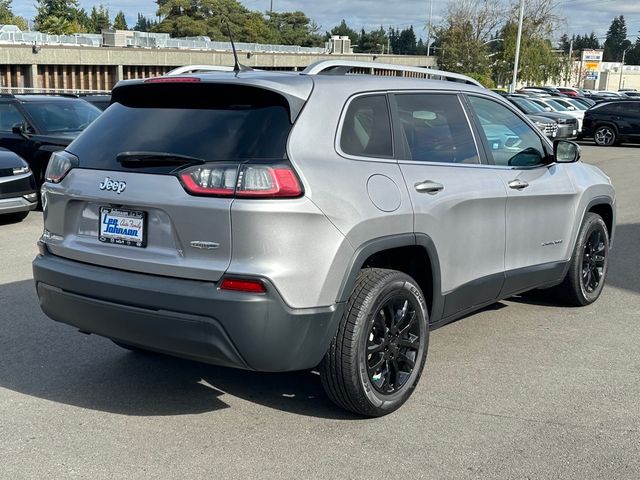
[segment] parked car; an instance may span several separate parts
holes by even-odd
[[[111,95],[105,94],[82,94],[78,97],[90,103],[95,106],[101,110],[105,110],[109,105],[111,101]]]
[[[630,100],[620,100],[601,103],[589,109],[585,114],[583,129],[580,137],[589,138],[593,138],[596,145],[601,146],[610,146],[624,142],[635,143],[640,143],[640,101]]]
[[[572,97],[571,100],[575,102],[578,102],[587,107],[587,109],[596,104],[596,102],[590,98],[588,98],[584,96],[581,96],[577,97]]]
[[[634,91],[621,91],[621,96],[624,98],[639,99],[640,97],[640,92]]]
[[[531,99],[531,101],[537,104],[546,110],[551,108],[551,111],[565,114],[571,116],[575,118],[577,122],[577,132],[579,133],[582,128],[582,124],[584,116],[584,111],[579,111],[573,106],[566,106],[561,100],[563,99],[548,98],[550,99]]]
[[[533,101],[534,99],[519,95],[511,95],[506,98],[522,112],[528,115],[533,115],[547,118],[555,122],[558,126],[555,138],[575,138],[578,134],[578,122],[574,117],[561,113],[547,110],[542,106]]]
[[[81,131],[98,117],[101,111],[83,100],[74,97],[42,95],[22,95],[0,94],[0,147],[13,151],[28,162],[39,187],[44,181],[44,175],[49,158],[53,152],[64,149]]]
[[[579,89],[570,87],[556,87],[556,88],[559,92],[571,97],[575,97],[582,96],[582,94]]]
[[[4,220],[9,217],[11,220],[20,221],[24,219],[30,211],[36,208],[37,204],[36,184],[32,173],[27,163],[16,154],[8,150],[0,148],[0,218]]]
[[[105,336],[128,348],[151,350],[215,364],[261,371],[285,371],[318,368],[325,391],[336,404],[364,416],[382,416],[400,407],[412,394],[425,366],[430,330],[521,291],[554,286],[571,305],[589,305],[599,297],[606,279],[610,245],[615,225],[615,193],[608,177],[596,167],[581,163],[579,145],[562,139],[551,142],[511,104],[466,76],[430,70],[431,79],[348,74],[354,69],[425,70],[340,59],[316,63],[300,73],[253,72],[190,74],[121,82],[114,88],[112,105],[66,149],[53,155],[43,188],[45,229],[32,267],[41,307],[48,316],[85,332]]]

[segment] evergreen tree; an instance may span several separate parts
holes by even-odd
[[[343,19],[339,25],[334,27],[331,31],[326,34],[326,39],[328,40],[330,36],[336,35],[339,36],[347,36],[350,38],[352,45],[358,45],[359,37],[358,33],[347,25],[346,20]]]
[[[622,60],[623,52],[631,46],[631,42],[627,39],[627,29],[625,20],[623,14],[618,17],[615,17],[612,22],[606,35],[606,39],[604,45],[604,61],[613,62],[617,62]]]
[[[89,25],[91,33],[101,34],[102,30],[109,29],[111,25],[109,13],[107,7],[106,9],[101,3],[97,8],[93,5],[89,19]]]
[[[113,26],[114,29],[121,30],[128,30],[128,28],[124,12],[123,11],[119,11],[116,15],[114,19]]]

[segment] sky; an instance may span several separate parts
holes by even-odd
[[[379,26],[404,28],[413,25],[418,37],[426,37],[426,24],[429,12],[429,0],[397,0],[391,3],[384,0],[273,0],[274,11],[285,11],[302,10],[321,27],[323,32],[329,30],[344,18],[351,27],[357,30],[363,27],[368,30]],[[597,36],[604,37],[612,19],[621,14],[626,17],[629,36],[636,36],[640,30],[640,0],[558,0],[560,6],[560,15],[566,20],[557,33],[558,38],[562,33],[577,34],[589,33],[594,30]],[[80,4],[89,11],[94,4],[102,3],[108,8],[112,17],[120,10],[124,11],[129,25],[135,25],[138,11],[149,17],[155,17],[156,3],[152,0],[80,0]],[[35,0],[13,0],[13,13],[31,19],[35,16]],[[253,10],[267,11],[271,0],[240,0],[246,7]],[[432,0],[433,4],[433,22],[437,24],[447,3],[442,0]]]

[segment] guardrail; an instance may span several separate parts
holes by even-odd
[[[17,95],[24,94],[33,94],[56,95],[84,95],[88,94],[95,95],[107,95],[112,94],[110,90],[75,89],[45,88],[12,87],[0,87],[0,94],[13,94]]]

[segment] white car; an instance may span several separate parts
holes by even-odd
[[[577,119],[578,123],[578,132],[582,131],[582,125],[584,118],[584,111],[580,110],[565,99],[556,97],[551,98],[539,99],[530,99],[535,101],[546,109],[552,109],[546,111],[551,111],[560,112],[571,116]]]

